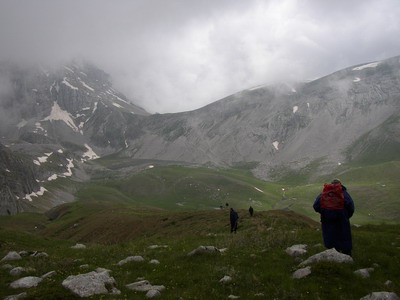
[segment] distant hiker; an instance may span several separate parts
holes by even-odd
[[[238,221],[239,217],[236,211],[232,208],[230,208],[230,217],[231,233],[233,232],[236,233],[238,225]]]
[[[225,207],[229,207],[229,203],[227,201],[225,205],[227,206]]]
[[[322,192],[316,199],[313,205],[314,210],[321,214],[321,221],[324,243],[326,248],[335,248],[336,250],[345,254],[351,255],[352,245],[352,240],[351,229],[349,220],[352,216],[354,212],[354,203],[350,195],[347,191],[346,187],[342,185],[339,179],[335,179],[329,184],[325,184]]]
[[[254,208],[253,210],[252,206],[250,206],[249,209],[250,216],[252,217],[254,213]]]

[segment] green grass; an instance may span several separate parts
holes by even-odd
[[[26,257],[17,262],[10,262],[14,266],[22,266],[30,270],[26,275],[38,276],[53,270],[57,272],[55,276],[45,280],[35,288],[27,290],[28,299],[72,299],[72,294],[61,286],[61,282],[68,276],[92,271],[98,267],[110,269],[122,294],[118,296],[95,296],[90,299],[145,299],[145,293],[129,291],[124,285],[137,281],[137,277],[143,277],[153,284],[166,286],[166,290],[162,292],[162,299],[226,299],[231,294],[239,296],[243,299],[358,299],[374,291],[388,290],[400,294],[400,286],[397,281],[400,258],[399,248],[400,244],[399,225],[369,225],[353,229],[354,247],[353,255],[355,262],[350,264],[320,263],[312,266],[312,274],[302,279],[292,279],[291,275],[298,267],[298,261],[283,252],[288,247],[299,243],[308,245],[308,256],[325,250],[316,244],[321,243],[321,235],[318,222],[292,212],[278,211],[259,212],[251,219],[246,210],[239,210],[240,220],[238,234],[230,234],[228,225],[229,215],[227,210],[217,211],[168,212],[124,205],[107,206],[104,202],[87,201],[64,205],[51,213],[54,219],[50,221],[37,214],[25,214],[9,217],[0,217],[0,257],[12,250],[44,251],[49,254],[48,258]],[[24,290],[12,290],[7,286],[15,279],[6,270],[0,269],[0,297],[19,293]],[[188,257],[187,253],[201,245],[213,245],[219,248],[228,248],[226,253],[209,253]],[[379,265],[368,279],[362,279],[352,272],[358,269],[370,267],[375,263]],[[117,262],[131,255],[142,255],[146,261],[117,266]],[[87,245],[87,249],[69,249],[78,241]],[[225,275],[232,276],[232,282],[223,284],[218,281]],[[148,249],[151,244],[168,245],[168,248]],[[160,260],[160,266],[147,263],[152,259]],[[385,280],[393,280],[393,285],[389,287],[384,286]],[[31,230],[34,223],[39,225],[37,230]],[[79,268],[84,264],[90,264],[88,269]],[[70,225],[79,219],[77,227]],[[16,228],[13,223],[21,223]],[[260,298],[259,293],[265,294]]]

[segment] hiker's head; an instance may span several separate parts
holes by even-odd
[[[331,183],[332,184],[341,184],[341,181],[340,180],[336,178],[337,179],[333,179]]]
[[[230,211],[234,211],[234,209],[232,208],[230,208]]]

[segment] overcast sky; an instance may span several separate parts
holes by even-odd
[[[400,55],[400,0],[263,0],[62,0],[0,0],[0,60],[18,60],[39,61],[51,63],[66,61],[77,57],[90,60],[111,75],[116,88],[150,112],[175,112],[195,109],[241,90],[264,84],[312,79],[352,65]]]

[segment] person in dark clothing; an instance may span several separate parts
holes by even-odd
[[[230,210],[230,220],[231,230],[231,234],[232,232],[236,233],[238,225],[238,221],[239,217],[236,211],[232,208]]]
[[[250,206],[249,209],[250,216],[252,217],[254,213],[254,208],[253,210],[252,206]]]
[[[349,219],[351,218],[355,210],[353,201],[345,186],[341,185],[340,180],[334,179],[331,184],[339,186],[343,191],[344,202],[341,210],[340,208],[330,209],[321,207],[321,201],[322,193],[317,197],[313,205],[314,210],[321,214],[321,222],[324,244],[327,249],[334,248],[338,251],[351,256],[352,246],[352,237],[350,223]]]

